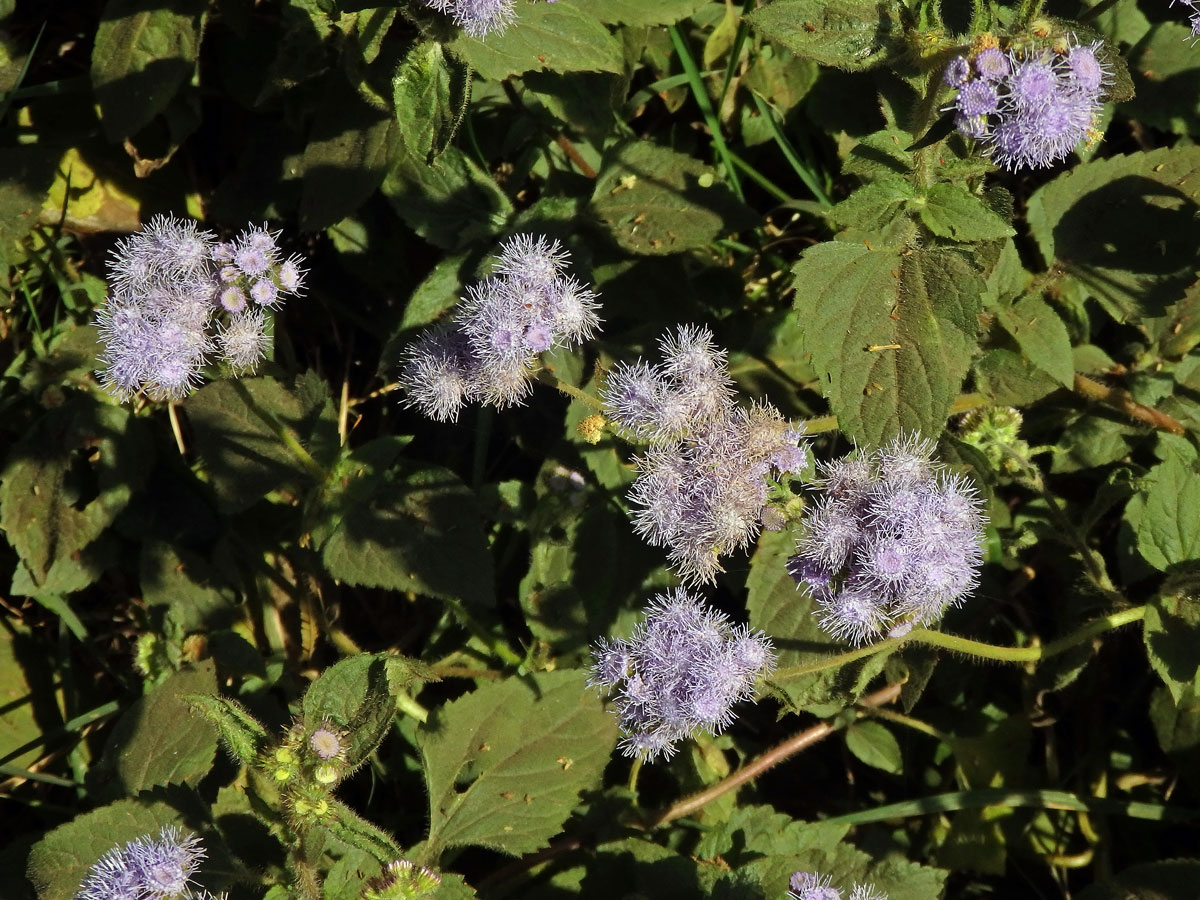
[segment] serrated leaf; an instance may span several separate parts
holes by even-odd
[[[845,737],[847,747],[853,755],[866,764],[893,774],[899,774],[903,769],[903,760],[900,747],[895,737],[885,726],[878,722],[868,720],[852,724],[846,728]]]
[[[212,768],[217,747],[217,730],[205,717],[194,710],[188,698],[191,694],[214,694],[217,688],[215,666],[212,660],[205,661],[173,674],[130,707],[110,733],[100,762],[88,773],[95,792],[110,798],[136,794],[154,787],[172,784],[195,784]]]
[[[838,226],[868,230],[883,227],[892,220],[903,214],[905,205],[917,196],[910,182],[898,177],[884,177],[860,187],[833,207],[828,214],[829,220]]]
[[[91,866],[114,847],[149,834],[156,835],[163,825],[181,825],[179,813],[163,802],[125,799],[77,816],[71,821],[51,831],[31,849],[29,856],[27,874],[37,889],[40,900],[72,900]]]
[[[796,853],[808,850],[832,852],[845,836],[850,826],[831,823],[798,821],[768,806],[752,805],[735,808],[726,821],[716,822],[702,834],[693,854],[703,859],[710,859],[720,856],[725,863],[735,868],[757,856]]]
[[[1148,605],[1144,623],[1143,636],[1151,666],[1163,680],[1176,703],[1180,702],[1190,693],[1200,692],[1200,601],[1192,597],[1177,595],[1155,597]]]
[[[381,184],[401,146],[403,128],[391,111],[377,108],[368,103],[345,78],[330,79],[320,103],[299,165],[302,177],[300,220],[302,230],[317,231],[334,224],[358,210]]]
[[[313,436],[320,407],[316,399],[290,391],[278,381],[269,377],[243,378],[236,381],[223,380],[211,382],[190,396],[183,405],[193,426],[195,444],[203,460],[220,507],[226,512],[238,512],[258,501],[265,494],[290,480],[309,477],[268,424],[265,416],[272,416],[298,435],[302,442]],[[249,403],[243,391],[249,393]]]
[[[939,434],[969,366],[975,343],[984,282],[969,261],[956,251],[940,249],[903,251],[885,247],[876,249],[866,243],[828,242],[809,248],[795,267],[795,306],[806,352],[811,355],[814,369],[823,376],[822,388],[843,433],[874,445],[904,432],[919,432],[930,437]]]
[[[903,177],[911,174],[913,166],[912,153],[907,149],[914,141],[912,134],[898,129],[887,129],[863,136],[850,150],[843,165],[843,172],[866,178],[888,177],[893,175]]]
[[[392,79],[395,115],[399,130],[399,138],[407,153],[416,160],[429,163],[448,146],[466,113],[470,97],[470,70],[456,59],[447,58],[439,41],[424,41],[412,47]]]
[[[821,64],[857,71],[881,65],[902,49],[896,44],[900,33],[899,9],[896,3],[877,0],[776,0],[750,13],[746,20],[767,38],[778,42],[798,56],[811,59]]]
[[[1023,298],[1011,306],[1002,306],[997,309],[997,316],[1002,326],[1017,342],[1026,358],[1065,387],[1073,386],[1075,370],[1070,338],[1065,325],[1057,312],[1038,296],[1031,295]]]
[[[959,184],[942,182],[933,185],[922,200],[914,205],[923,224],[936,235],[960,242],[976,242],[1002,239],[1013,236],[1015,232],[1012,226],[986,204],[983,199]]]
[[[463,33],[447,46],[486,79],[498,81],[510,76],[545,69],[557,72],[586,71],[622,72],[624,65],[624,55],[620,44],[592,13],[582,8],[579,0],[561,0],[555,3],[520,4],[517,21],[502,32],[490,34],[483,40]]]
[[[580,10],[607,24],[640,25],[663,25],[672,24],[691,15],[698,10],[708,5],[711,0],[655,0],[651,3],[640,0],[575,0]]]
[[[740,230],[753,224],[757,219],[756,214],[738,200],[725,185],[712,182],[713,170],[691,157],[645,141],[633,141],[620,144],[606,153],[592,197],[592,208],[620,247],[635,253],[651,255],[669,254],[704,246],[719,235]]]
[[[431,165],[403,156],[384,179],[382,189],[397,215],[419,235],[437,246],[447,249],[457,249],[500,232],[513,209],[511,202],[491,177],[455,146],[449,146]]]
[[[302,702],[302,712],[306,728],[311,732],[327,721],[348,732],[346,754],[346,766],[352,769],[365,759],[386,734],[395,716],[395,704],[392,691],[406,689],[424,668],[389,654],[359,654],[340,661],[324,671],[306,692]]]
[[[38,419],[13,446],[0,477],[0,526],[28,569],[29,576],[40,586],[57,560],[77,556],[113,522],[145,480],[153,459],[153,447],[144,421],[135,420],[124,408],[103,404],[85,396],[77,396]]]
[[[1144,315],[1161,315],[1166,304],[1176,301],[1195,278],[1195,247],[1200,245],[1200,219],[1193,214],[1200,194],[1200,146],[1167,148],[1088,162],[1074,167],[1034,192],[1029,201],[1027,219],[1045,260],[1051,261],[1082,283],[1118,319],[1136,319]]]
[[[191,708],[214,725],[228,750],[242,763],[250,765],[271,740],[262,725],[239,704],[215,694],[191,694],[184,698]]]
[[[1140,501],[1135,497],[1127,507],[1125,517],[1134,529],[1138,551],[1150,564],[1163,572],[1177,564],[1200,559],[1200,481],[1194,468],[1174,455],[1152,469],[1146,481],[1147,486]]]
[[[441,467],[405,462],[392,471],[388,462],[371,461],[372,445],[364,445],[344,464],[342,477],[329,480],[322,502],[326,508],[322,530],[314,532],[326,569],[332,577],[357,585],[411,591],[464,602],[470,606],[490,605],[494,592],[493,569],[475,497],[454,473]]]
[[[100,108],[104,130],[109,140],[115,142],[134,134],[165,109],[180,87],[193,73],[200,45],[202,16],[208,4],[203,0],[186,0],[165,4],[158,0],[110,0],[105,6],[95,37],[92,54],[91,79]]]
[[[427,860],[435,861],[442,848],[465,845],[480,845],[516,855],[544,847],[559,830],[576,803],[581,790],[598,786],[617,739],[616,719],[604,710],[594,691],[586,687],[586,672],[565,670],[491,683],[440,708],[417,736],[429,792],[431,812]]]

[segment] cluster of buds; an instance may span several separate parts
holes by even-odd
[[[1096,56],[1101,44],[1079,45],[1072,36],[1065,36],[1049,47],[1022,46],[1002,51],[995,36],[987,34],[978,39],[969,55],[956,57],[948,64],[943,77],[946,84],[958,92],[951,108],[955,111],[955,123],[959,133],[979,141],[987,155],[1002,167],[1010,170],[1047,167],[1062,159],[1083,142],[1099,140],[1100,134],[1097,130],[1103,94],[1112,80],[1112,74]]]
[[[259,753],[259,765],[281,789],[290,815],[299,827],[322,820],[330,813],[329,792],[350,773],[346,758],[346,733],[326,720],[312,730],[300,723],[294,724],[279,743]]]
[[[432,892],[441,884],[441,877],[433,870],[423,866],[418,866],[407,860],[397,860],[388,863],[381,875],[371,879],[362,895],[363,900],[415,900]]]

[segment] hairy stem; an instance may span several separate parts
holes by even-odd
[[[1186,428],[1176,419],[1151,407],[1139,403],[1126,391],[1116,388],[1112,388],[1085,376],[1077,373],[1074,380],[1074,388],[1075,392],[1089,399],[1100,401],[1117,409],[1136,420],[1176,435],[1186,434]]]
[[[603,410],[603,404],[600,399],[558,378],[551,372],[545,369],[540,369],[536,376],[537,380],[563,393],[588,405],[597,410]]]

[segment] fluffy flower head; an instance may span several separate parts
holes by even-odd
[[[164,826],[157,836],[145,835],[109,851],[92,867],[76,895],[77,900],[163,900],[191,896],[193,877],[205,855],[202,843],[197,835],[186,835],[175,826]]]

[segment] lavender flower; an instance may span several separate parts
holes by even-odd
[[[830,886],[831,880],[830,876],[822,876],[816,873],[796,872],[790,877],[788,897],[794,900],[842,900],[842,892]],[[855,884],[852,889],[849,900],[887,900],[887,894],[875,890],[873,885]]]
[[[1189,11],[1190,39],[1200,39],[1200,0],[1172,0],[1172,8],[1177,1]]]
[[[858,644],[886,633],[898,635],[935,621],[974,589],[982,559],[981,542],[985,521],[975,489],[964,479],[931,462],[932,443],[913,437],[901,438],[872,453],[856,454],[821,465],[821,498],[804,512],[805,533],[788,565],[788,572],[817,600],[822,627],[836,638]]]
[[[960,133],[981,142],[984,153],[1008,170],[1046,167],[1064,158],[1081,143],[1099,138],[1096,126],[1100,116],[1101,96],[1113,77],[1095,55],[1101,44],[1079,45],[1073,38],[1050,50],[1015,49],[1005,53],[987,43],[970,57],[957,57],[949,63],[943,81],[959,91],[951,107],[955,112],[955,124]]]
[[[501,33],[511,24],[515,17],[515,0],[424,0],[425,4],[436,11],[450,15],[454,22],[470,36],[482,39],[492,32]]]
[[[175,826],[164,826],[157,837],[146,835],[111,850],[93,865],[76,895],[77,900],[164,900],[181,897],[195,897],[191,890],[192,878],[205,855],[202,843],[197,835],[185,835]]]
[[[676,750],[675,744],[700,730],[715,735],[733,722],[732,705],[753,696],[755,679],[774,670],[774,653],[770,642],[763,634],[731,623],[724,614],[709,608],[679,587],[669,593],[656,595],[632,636],[628,640],[601,641],[593,651],[594,663],[590,685],[617,690],[615,701],[623,738],[620,745],[627,756],[636,756],[652,761],[660,755],[669,758]]]
[[[502,408],[520,403],[529,392],[538,354],[559,347],[571,347],[591,337],[600,325],[594,293],[566,273],[570,255],[559,243],[542,236],[519,234],[502,243],[492,276],[468,288],[453,320],[445,327],[430,329],[407,349],[398,383],[407,391],[408,403],[437,421],[454,421],[465,404],[476,401]]]
[[[105,367],[97,373],[103,385],[124,401],[141,392],[155,399],[180,400],[200,383],[202,369],[216,358],[226,361],[236,373],[255,370],[269,343],[262,307],[278,307],[286,296],[302,293],[304,273],[299,256],[281,262],[275,234],[253,225],[229,243],[218,243],[212,233],[200,230],[194,221],[159,215],[139,232],[118,243],[110,261],[109,296],[97,313]]]
[[[649,450],[637,460],[639,475],[630,491],[635,531],[652,545],[669,548],[668,558],[687,582],[712,582],[722,569],[718,557],[746,548],[759,532],[770,495],[769,478],[798,473],[808,464],[807,450],[799,445],[803,430],[790,425],[774,407],[764,402],[742,408],[736,407],[723,351],[715,347],[708,329],[685,325],[659,341],[665,362],[655,367],[641,361],[616,367],[608,376],[603,393],[606,414],[627,434],[651,441]]]

